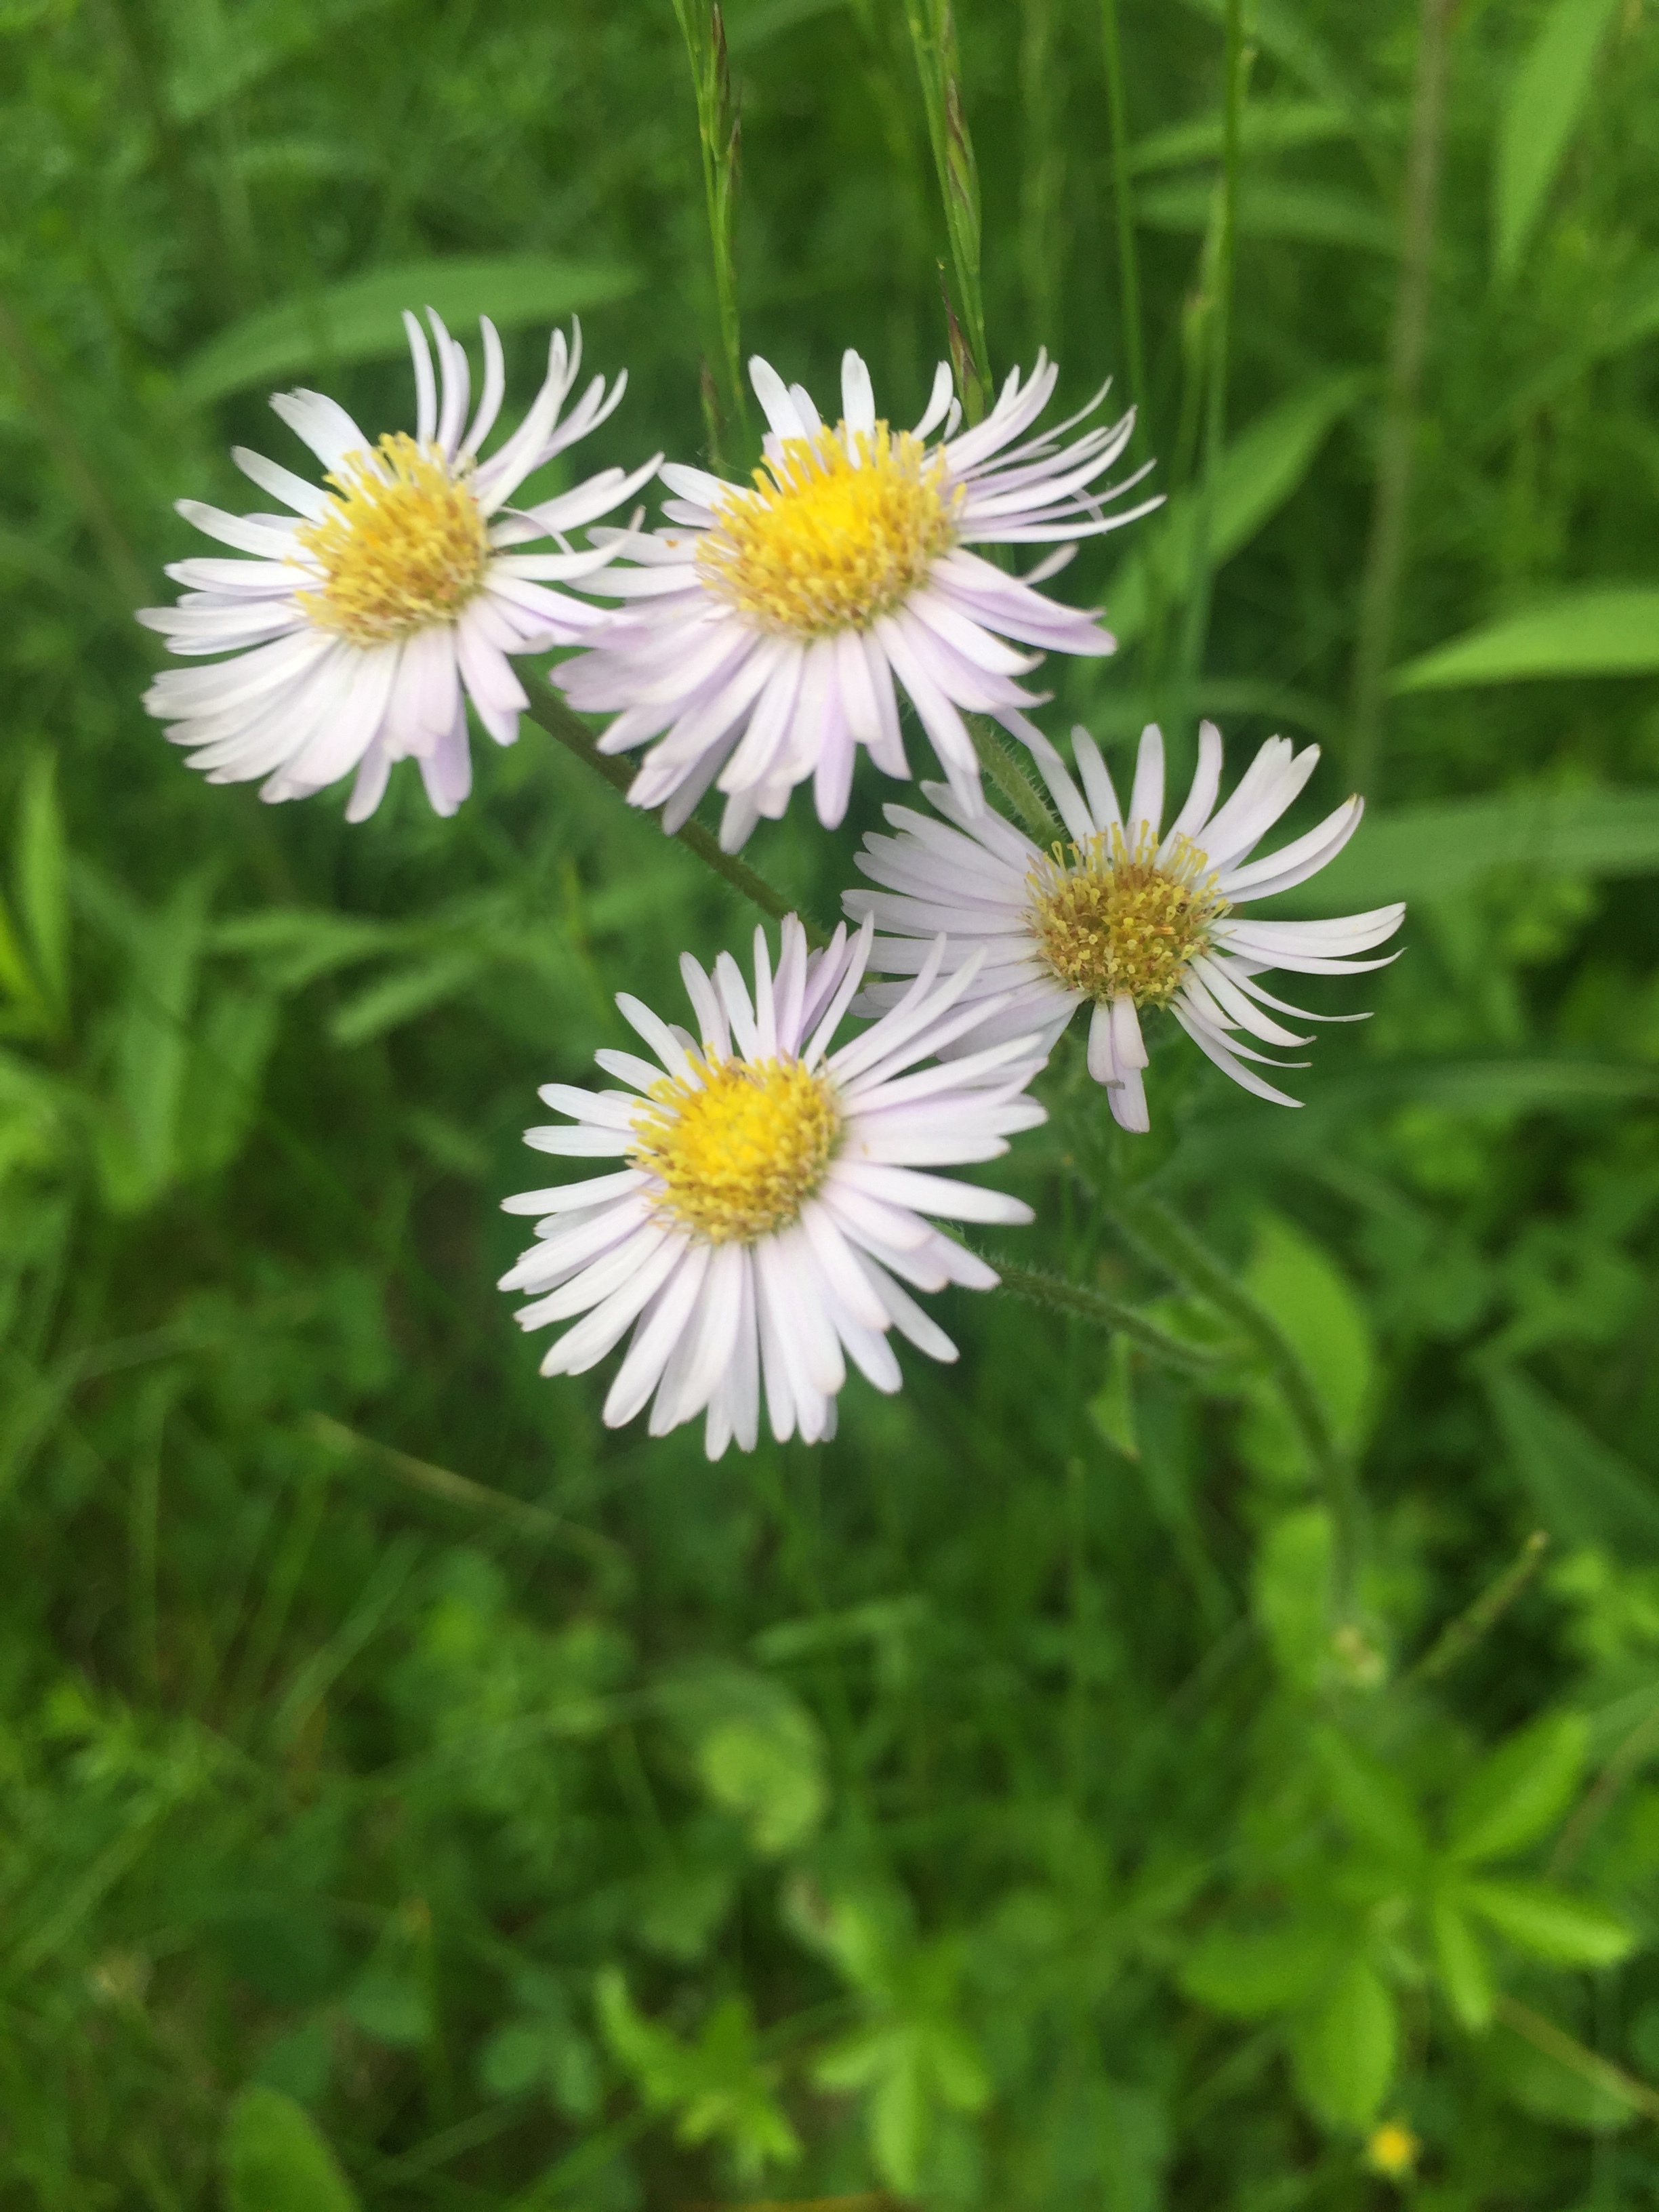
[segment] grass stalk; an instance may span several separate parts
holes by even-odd
[[[1204,658],[1212,592],[1214,504],[1226,434],[1226,402],[1231,343],[1232,283],[1236,255],[1240,136],[1247,73],[1247,56],[1243,36],[1243,0],[1225,0],[1224,59],[1223,165],[1209,280],[1203,459],[1194,504],[1194,526],[1182,656],[1183,702],[1196,685]]]
[[[1127,94],[1121,41],[1117,0],[1102,0],[1102,23],[1118,264],[1120,316],[1127,360],[1130,398],[1137,411],[1139,435],[1144,443],[1149,437],[1141,295],[1133,190],[1130,171]]]
[[[1400,264],[1370,535],[1361,585],[1351,708],[1350,779],[1354,788],[1375,798],[1382,769],[1388,671],[1407,556],[1418,406],[1428,333],[1445,115],[1449,33],[1457,0],[1421,0],[1418,53],[1402,211]]]
[[[811,945],[820,949],[830,942],[830,933],[802,911],[800,902],[787,897],[740,858],[723,851],[715,836],[694,818],[670,834],[769,917],[779,921],[793,913],[800,920]],[[534,721],[616,789],[626,794],[634,781],[635,769],[622,759],[604,754],[580,719],[552,690],[538,684],[532,689],[527,712]]]
[[[1545,1532],[1534,1531],[1527,1539],[1515,1561],[1466,1608],[1449,1621],[1427,1652],[1410,1670],[1410,1677],[1420,1681],[1436,1680],[1445,1674],[1485,1638],[1534,1577],[1551,1542]]]
[[[722,357],[732,416],[747,441],[750,420],[743,367],[735,257],[735,226],[740,173],[741,122],[732,84],[726,37],[720,0],[709,0],[706,22],[700,15],[702,0],[673,0],[690,64],[696,100]],[[704,407],[711,442],[710,461],[723,471],[728,458],[713,446],[719,434],[719,413]]]
[[[962,404],[970,425],[982,419],[990,392],[981,270],[981,208],[976,163],[963,102],[959,53],[951,0],[906,0],[906,15],[917,68],[951,252],[955,284],[954,301],[947,295],[946,309]]]

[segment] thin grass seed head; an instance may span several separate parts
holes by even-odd
[[[363,647],[388,643],[437,623],[453,622],[484,585],[491,549],[485,520],[470,483],[470,465],[452,468],[440,448],[400,432],[383,434],[375,451],[350,453],[325,480],[334,489],[325,516],[295,534],[325,573],[321,586],[296,595],[316,625]]]
[[[1080,844],[1054,844],[1027,875],[1030,895],[1027,922],[1044,962],[1057,981],[1100,1006],[1127,994],[1138,1008],[1169,1006],[1180,990],[1194,960],[1212,948],[1212,927],[1229,908],[1217,890],[1204,852],[1182,836],[1160,862],[1158,837],[1144,824],[1133,848],[1127,844],[1121,824]]]
[[[720,510],[718,523],[697,546],[696,562],[718,594],[764,630],[805,640],[867,627],[880,616],[896,611],[927,580],[935,560],[953,544],[964,488],[950,488],[945,456],[908,431],[893,434],[884,420],[870,433],[850,431],[847,424],[783,441],[777,455],[753,472],[754,489],[734,489]]]
[[[693,1237],[714,1245],[734,1242],[749,1245],[791,1224],[823,1182],[842,1130],[841,1112],[830,1081],[794,1058],[753,1061],[693,1055],[696,1082],[667,1079],[653,1087],[651,1105],[634,1118],[639,1144],[629,1164],[661,1179],[656,1206]]]

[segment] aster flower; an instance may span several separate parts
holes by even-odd
[[[976,959],[943,978],[944,941],[927,951],[909,986],[882,1018],[832,1053],[830,1046],[863,978],[872,933],[869,927],[810,956],[799,921],[785,920],[775,973],[757,928],[752,998],[735,959],[723,952],[711,978],[688,954],[680,963],[697,1030],[671,1024],[625,994],[617,1005],[656,1058],[606,1050],[595,1059],[623,1087],[598,1091],[552,1084],[539,1093],[570,1125],[530,1129],[526,1140],[541,1152],[622,1161],[616,1171],[508,1198],[505,1211],[538,1217],[537,1243],[502,1279],[501,1288],[532,1295],[516,1316],[526,1330],[583,1315],[546,1352],[542,1373],[581,1373],[633,1333],[603,1409],[607,1425],[623,1425],[651,1401],[653,1436],[705,1413],[708,1455],[755,1445],[763,1378],[773,1435],[817,1441],[832,1434],[848,1358],[884,1393],[902,1384],[890,1330],[939,1360],[954,1360],[956,1346],[904,1288],[994,1287],[995,1272],[927,1218],[1018,1224],[1032,1218],[1016,1199],[925,1170],[1001,1156],[1009,1135],[1043,1121],[1043,1109],[1020,1094],[1042,1058],[1032,1037],[1015,1036],[944,1064],[918,1066],[1005,1005],[975,994]]]
[[[1012,372],[987,419],[959,435],[948,367],[940,365],[924,417],[908,433],[878,417],[868,368],[852,350],[842,358],[842,420],[828,427],[802,386],[787,386],[763,359],[750,361],[751,380],[770,428],[751,489],[678,464],[663,467],[672,528],[619,539],[631,562],[591,587],[634,604],[554,678],[580,710],[617,713],[600,745],[618,753],[655,739],[629,795],[640,806],[665,805],[665,827],[678,829],[713,781],[727,797],[720,842],[736,851],[762,817],[781,817],[794,785],[812,776],[819,821],[833,828],[845,815],[856,748],[863,744],[888,775],[908,777],[895,684],[908,696],[965,813],[981,810],[979,766],[962,712],[984,712],[1030,741],[1025,708],[1040,702],[1014,682],[1041,659],[1007,642],[1096,656],[1115,649],[1095,613],[1059,605],[1034,588],[1064,565],[1079,538],[1118,528],[1158,501],[1109,516],[1102,506],[1139,482],[1093,489],[1127,443],[1133,416],[1060,442],[1100,400],[1042,435],[1028,435],[1052,396],[1058,371],[1041,353],[1029,381]],[[1059,544],[1023,581],[967,549],[973,544]]]
[[[1341,851],[1360,821],[1364,801],[1353,795],[1316,828],[1261,860],[1249,856],[1308,782],[1320,753],[1278,737],[1264,743],[1229,799],[1217,807],[1224,750],[1218,730],[1203,723],[1194,785],[1167,834],[1164,833],[1164,745],[1155,725],[1143,732],[1127,812],[1094,741],[1080,726],[1073,735],[1082,791],[1046,740],[1037,761],[1070,841],[1044,852],[1000,815],[971,816],[948,787],[922,787],[944,822],[890,805],[884,812],[896,836],[868,837],[857,865],[882,890],[849,890],[842,902],[849,916],[879,926],[869,965],[877,973],[905,977],[929,961],[936,933],[949,933],[945,970],[975,971],[963,1004],[981,1004],[986,1023],[972,1033],[975,1049],[1014,1031],[1036,1030],[1049,1050],[1079,1006],[1091,1006],[1087,1063],[1123,1128],[1148,1129],[1141,1012],[1165,1007],[1200,1049],[1248,1091],[1285,1106],[1299,1104],[1244,1063],[1283,1066],[1241,1038],[1286,1048],[1308,1043],[1273,1018],[1355,1021],[1366,1015],[1314,1016],[1270,994],[1255,979],[1267,969],[1334,975],[1385,966],[1390,958],[1361,959],[1401,926],[1402,903],[1328,921],[1255,921],[1237,909],[1305,881]],[[889,981],[866,993],[872,1011],[895,1001],[908,987]]]
[[[143,702],[212,782],[264,779],[267,801],[305,797],[356,770],[347,818],[360,822],[375,811],[395,761],[416,757],[434,811],[452,815],[471,787],[465,700],[496,743],[512,744],[526,698],[510,658],[577,641],[605,617],[588,603],[547,586],[588,577],[612,556],[607,549],[572,551],[563,535],[610,512],[653,476],[660,455],[631,475],[611,467],[538,506],[519,511],[506,504],[524,479],[600,424],[621,400],[627,380],[595,378],[565,421],[558,420],[580,372],[581,339],[552,336],[546,379],[522,423],[487,461],[477,459],[505,394],[502,348],[494,325],[483,319],[483,386],[469,427],[469,370],[465,350],[429,310],[440,371],[416,317],[404,313],[416,388],[416,430],[370,440],[333,399],[307,389],[272,396],[272,407],[325,465],[328,490],[245,448],[232,454],[240,471],[291,512],[234,515],[189,499],[178,510],[209,536],[252,559],[189,558],[167,570],[186,591],[177,605],[139,613],[181,655],[230,655],[205,667],[161,672]],[[562,550],[522,554],[516,548],[550,537]]]

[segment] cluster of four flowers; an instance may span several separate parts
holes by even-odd
[[[1341,849],[1360,819],[1358,797],[1268,858],[1249,857],[1309,780],[1318,750],[1270,739],[1224,802],[1221,738],[1205,724],[1193,787],[1166,830],[1163,738],[1144,732],[1126,806],[1091,737],[1074,730],[1073,769],[1029,715],[1042,702],[1020,684],[1046,651],[1103,655],[1115,643],[1098,619],[1042,592],[1079,542],[1147,511],[1120,503],[1140,477],[1100,484],[1128,442],[1130,420],[1077,432],[1097,406],[1040,432],[1057,373],[1043,357],[965,430],[945,366],[915,430],[891,429],[856,353],[844,356],[837,422],[758,359],[750,375],[769,428],[751,486],[674,464],[607,469],[533,507],[509,504],[521,483],[611,415],[626,382],[594,378],[573,405],[581,348],[554,336],[545,382],[518,429],[481,459],[505,392],[503,349],[487,320],[477,409],[465,351],[436,318],[406,317],[416,386],[416,429],[371,441],[332,398],[301,390],[272,404],[325,469],[326,489],[241,448],[237,465],[287,511],[239,516],[186,501],[180,511],[239,556],[179,562],[180,603],[141,617],[203,665],[160,673],[145,702],[211,781],[263,780],[267,799],[302,797],[353,774],[349,818],[373,813],[398,760],[414,758],[435,811],[453,814],[471,786],[466,703],[497,743],[512,743],[528,699],[512,663],[520,655],[575,647],[552,674],[574,708],[611,715],[602,750],[646,750],[629,797],[678,830],[712,785],[725,799],[720,842],[733,851],[808,778],[824,826],[842,822],[860,745],[888,775],[908,778],[898,696],[907,696],[945,776],[921,786],[932,812],[887,806],[892,836],[866,837],[843,925],[816,951],[798,919],[784,921],[776,963],[757,930],[751,985],[731,955],[680,963],[695,1026],[669,1023],[626,994],[617,1004],[651,1055],[600,1051],[612,1089],[544,1088],[562,1122],[527,1133],[538,1150],[619,1166],[506,1200],[538,1234],[501,1287],[531,1294],[521,1324],[574,1323],[546,1353],[544,1372],[580,1373],[629,1340],[604,1406],[612,1425],[649,1408],[653,1435],[702,1414],[709,1455],[757,1442],[762,1395],[776,1437],[830,1436],[848,1360],[882,1391],[901,1385],[891,1331],[941,1360],[956,1349],[910,1292],[994,1285],[994,1269],[934,1221],[1010,1224],[1032,1218],[1023,1202],[933,1170],[993,1158],[1045,1116],[1026,1091],[1078,1007],[1089,1006],[1088,1064],[1124,1128],[1147,1128],[1142,1012],[1166,1008],[1202,1051],[1249,1091],[1287,1104],[1258,1048],[1306,1042],[1279,1018],[1314,1019],[1261,988],[1264,969],[1347,973],[1398,928],[1401,907],[1323,922],[1250,921],[1237,908],[1305,880]],[[1066,835],[1045,850],[986,804],[965,714],[986,714],[1027,745]],[[670,493],[663,528],[597,526],[659,473]],[[969,549],[977,544],[1048,548],[1023,579]]]

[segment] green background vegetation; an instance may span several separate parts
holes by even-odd
[[[981,201],[984,347],[994,374],[1050,346],[1069,401],[1139,374],[1168,509],[1083,553],[1059,588],[1107,605],[1125,647],[1110,665],[1054,671],[1057,733],[1078,714],[1120,749],[1156,708],[1182,759],[1204,710],[1245,750],[1276,729],[1327,746],[1302,822],[1364,777],[1375,812],[1310,908],[1412,900],[1405,957],[1311,1002],[1376,1018],[1322,1033],[1297,1115],[1255,1103],[1160,1034],[1150,1139],[1117,1139],[1073,1048],[1044,1079],[1054,1119],[1004,1165],[1040,1220],[1001,1249],[1139,1310],[1139,1335],[991,1297],[944,1301],[961,1366],[909,1358],[901,1400],[848,1386],[837,1441],[704,1464],[698,1436],[603,1432],[598,1377],[543,1383],[499,1294],[535,1089],[624,1037],[611,993],[674,1000],[673,957],[747,936],[736,896],[538,730],[481,757],[475,798],[443,825],[404,769],[375,819],[348,831],[339,793],[279,810],[188,775],[137,705],[152,660],[131,616],[191,544],[173,497],[244,503],[232,442],[299,459],[263,404],[272,385],[325,383],[376,429],[411,419],[397,307],[500,317],[522,407],[554,316],[580,308],[594,366],[629,369],[630,396],[580,463],[707,452],[703,356],[732,466],[748,459],[724,369],[733,331],[830,399],[842,347],[859,344],[896,419],[915,419],[945,339],[939,264],[972,338],[973,187],[963,142],[945,219],[921,88],[945,88],[931,0],[732,0],[742,184],[710,171],[736,273],[721,320],[685,45],[664,0],[0,0],[0,2203],[64,2212],[465,2208],[581,2212],[831,2197],[1010,2212],[1379,2205],[1364,2146],[1386,2117],[1421,2139],[1415,2200],[1435,2209],[1646,2206],[1659,2187],[1659,1298],[1650,1266],[1659,1194],[1659,435],[1656,31],[1642,0],[1261,0],[1230,24],[1223,0],[961,0],[961,97]],[[884,796],[867,774],[835,839],[796,810],[750,857],[824,915]],[[1364,1497],[1354,1579],[1330,1507],[1354,1469]],[[1116,24],[1126,133],[1115,151],[1103,33]]]

